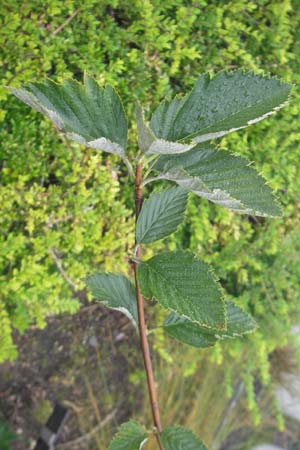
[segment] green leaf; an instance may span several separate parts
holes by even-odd
[[[216,336],[221,339],[226,338],[230,338],[239,337],[246,334],[252,333],[258,326],[255,320],[247,313],[241,308],[231,301],[226,301],[227,317],[227,330],[216,330]]]
[[[136,119],[137,123],[138,139],[138,144],[143,153],[146,153],[154,140],[155,140],[155,136],[153,134],[151,130],[145,122],[144,120],[143,113],[142,109],[139,103],[137,103],[136,108]]]
[[[151,119],[150,126],[157,138],[173,142],[189,138],[193,138],[195,142],[201,142],[217,138],[257,122],[274,113],[285,104],[291,89],[291,85],[282,82],[275,78],[267,77],[250,72],[246,74],[242,69],[230,72],[222,71],[212,77],[208,74],[201,75],[190,93],[180,99],[176,97],[171,101],[164,100],[155,111]]]
[[[6,424],[1,419],[0,422],[0,446],[1,450],[8,450],[12,449],[12,442],[17,439],[17,435],[10,431]]]
[[[187,319],[178,317],[173,313],[169,316],[167,318],[164,323],[164,330],[174,338],[189,345],[200,348],[204,348],[212,346],[220,339],[239,337],[252,332],[257,328],[257,325],[253,318],[246,313],[239,307],[230,301],[226,301],[227,323],[227,328],[222,330],[208,329],[192,322]]]
[[[272,190],[245,158],[233,155],[226,151],[215,149],[203,144],[198,144],[190,151],[182,155],[178,155],[170,157],[161,155],[154,166],[154,170],[160,172],[157,179],[166,179],[175,182],[186,189],[217,204],[239,213],[276,217],[282,214],[280,209],[272,194]]]
[[[138,219],[136,229],[136,237],[137,243],[149,243],[163,238],[169,235],[175,231],[180,223],[184,220],[184,214],[187,203],[187,191],[179,187],[168,189],[152,193],[147,201],[145,201]]]
[[[142,292],[146,298],[154,298],[163,306],[175,312],[177,315],[186,317],[192,321],[207,327],[224,328],[226,320],[223,296],[219,285],[214,276],[210,267],[204,262],[198,259],[192,254],[186,251],[178,251],[176,252],[167,252],[157,255],[146,261],[142,261],[139,265],[138,270],[138,275]]]
[[[91,78],[86,75],[83,85],[73,80],[65,80],[62,84],[58,84],[51,80],[29,84],[23,88],[10,88],[11,92],[26,104],[49,117],[59,130],[65,134],[70,139],[90,147],[100,149],[123,157],[127,144],[127,120],[119,97],[111,86],[101,87]]]
[[[188,319],[180,317],[178,317],[175,313],[171,313],[167,318],[164,323],[163,327],[164,331],[174,338],[186,344],[199,348],[205,348],[213,346],[217,341],[218,339],[215,335],[215,330],[204,327],[192,322]]]
[[[178,426],[171,426],[164,429],[160,435],[161,442],[164,450],[207,450],[207,449],[203,442],[196,437],[191,430]]]
[[[136,297],[135,288],[133,285],[124,275],[108,273],[103,272],[92,275],[85,278],[85,281],[93,296],[108,307],[123,312],[128,317],[136,323],[138,322],[138,317],[136,303]]]
[[[129,422],[122,424],[117,433],[109,445],[108,450],[141,450],[147,440],[147,434],[144,429],[141,425],[134,421],[129,421]]]

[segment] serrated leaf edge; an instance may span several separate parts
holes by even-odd
[[[71,140],[91,148],[99,149],[111,153],[116,154],[124,159],[125,157],[125,152],[127,145],[127,139],[124,148],[119,144],[101,136],[98,138],[88,142],[83,136],[72,132],[66,132],[64,129],[64,125],[56,111],[45,107],[37,98],[34,94],[26,88],[33,83],[29,83],[23,87],[17,88],[9,86],[7,87],[13,95],[14,95],[30,107],[47,116],[55,125],[60,133],[64,135]],[[112,86],[108,84],[104,86],[100,86],[94,77],[93,77],[84,72],[83,84],[77,80],[70,77],[64,79],[62,83],[57,82],[49,77],[46,77],[38,83],[44,84],[47,81],[60,87],[66,82],[71,82],[76,84],[81,88],[85,88],[87,78],[92,79],[103,92],[108,88],[111,88],[119,100],[128,129],[128,121],[122,100],[116,89]],[[31,103],[23,98],[18,94],[21,92],[30,98]],[[35,104],[35,108],[31,105]],[[101,143],[103,147],[99,147]]]
[[[185,138],[186,139],[192,138],[195,143],[200,143],[219,138],[224,136],[232,132],[244,129],[253,124],[257,123],[274,114],[281,109],[286,106],[289,102],[289,100],[287,100],[275,107],[270,111],[257,118],[248,120],[247,124],[239,127],[236,127],[220,131],[197,135],[191,135]],[[236,113],[228,116],[218,123],[220,124],[224,121],[229,119],[238,114]],[[251,108],[257,105],[263,102],[257,102],[251,106]],[[243,112],[250,108],[250,107],[243,109]],[[210,126],[205,129],[211,128]]]
[[[154,114],[164,101],[168,101],[168,107],[174,99],[182,100],[190,95],[200,77],[206,77],[210,83],[216,76],[221,74],[232,75],[230,74],[241,73],[245,75],[252,75],[255,77],[259,77],[262,79],[277,80],[280,84],[284,84],[290,87],[290,90],[286,100],[275,107],[270,111],[257,118],[248,120],[246,125],[245,125],[227,130],[209,133],[205,135],[194,132],[175,142],[179,143],[190,139],[197,143],[199,143],[218,138],[235,131],[246,128],[251,125],[260,121],[274,114],[279,110],[286,106],[289,102],[291,97],[291,91],[293,87],[293,84],[285,82],[275,76],[271,76],[271,74],[257,74],[253,71],[248,71],[243,69],[228,70],[224,69],[212,74],[208,71],[203,73],[197,78],[196,82],[189,92],[181,97],[178,94],[174,96],[169,100],[163,99],[153,113]],[[243,111],[254,107],[263,102],[259,101],[248,107],[243,109]],[[229,115],[220,121],[220,123],[232,117],[238,113],[234,113]],[[173,122],[175,121],[184,104],[183,103],[174,118]],[[210,126],[205,128],[208,129],[213,126]],[[201,133],[205,131],[204,128]]]
[[[222,303],[224,316],[224,327],[219,329],[226,330],[227,328],[227,313],[225,305],[225,299],[223,290],[219,282],[219,280],[213,269],[209,264],[202,260],[201,260],[207,267],[209,272],[212,276],[216,284],[217,289],[220,294],[220,302]],[[172,311],[179,317],[183,317],[187,319],[193,323],[197,324],[209,329],[217,329],[203,322],[198,322],[200,321],[193,320],[189,317],[183,314],[178,312],[176,309],[162,305],[153,295],[150,299],[155,299],[164,309]],[[200,259],[198,257],[188,250],[180,252],[186,253],[190,253],[193,257],[194,260]],[[142,260],[141,263],[145,264],[149,260]],[[175,253],[173,252],[164,252],[167,253]],[[154,271],[157,272],[160,276],[160,272]]]
[[[165,431],[164,430],[172,429],[180,431],[189,432],[195,437],[197,441],[207,449],[207,447],[203,440],[202,440],[191,430],[182,426],[178,425],[171,425],[173,426],[169,426],[165,428],[164,428],[161,434]]]
[[[257,171],[253,166],[254,163],[247,158],[243,156],[237,155],[231,152],[227,152],[233,157],[238,158],[242,158],[245,162],[247,167],[248,167],[257,175],[264,181],[264,186],[266,186],[270,189],[273,200],[276,205],[280,211],[281,214],[275,215],[267,214],[261,211],[248,208],[241,201],[236,199],[230,195],[227,191],[220,189],[215,189],[211,190],[202,180],[201,178],[190,174],[183,168],[175,169],[168,171],[166,163],[166,172],[160,174],[156,177],[148,180],[145,180],[144,185],[148,182],[164,179],[174,182],[181,186],[178,182],[178,180],[174,179],[176,173],[179,173],[186,177],[185,181],[190,180],[195,180],[195,182],[200,181],[206,189],[208,194],[215,195],[219,192],[224,192],[228,200],[237,204],[237,208],[230,207],[229,209],[236,213],[243,214],[252,215],[262,217],[277,218],[281,217],[282,211],[281,205],[278,200],[276,196],[274,191],[269,184],[269,181],[265,179],[265,178],[261,171]],[[201,196],[212,202],[219,206],[227,207],[220,204],[215,201],[196,193],[195,191],[191,190],[184,186],[183,187],[191,192],[195,195]],[[223,150],[217,150],[220,151],[225,151]],[[242,209],[237,209],[240,207]]]
[[[148,434],[147,430],[139,423],[137,421],[133,420],[130,419],[130,420],[126,422],[121,424],[110,442],[108,449],[109,450],[109,449],[114,442],[114,441],[118,439],[119,437],[118,435],[122,432],[122,428],[125,428],[127,424],[132,424],[136,425],[140,428],[144,435]],[[143,445],[147,442],[148,438],[148,435],[141,443],[139,449],[140,450],[142,449]]]
[[[152,194],[144,201],[143,206],[142,208],[147,205],[147,204],[151,198],[151,195],[154,194],[162,194],[172,190],[179,189],[177,188],[184,190],[186,195],[185,202],[185,209],[182,215],[183,221],[186,214],[186,210],[188,198],[188,191],[180,186],[176,187],[178,186],[172,187],[171,185],[171,187],[157,191],[152,192]],[[143,240],[148,231],[149,230],[146,230],[141,239],[137,239],[137,243],[141,243],[140,244],[144,243]],[[136,231],[138,228],[138,224],[140,216],[141,217],[141,213],[137,221]],[[175,231],[170,234],[172,234],[175,232],[180,225],[179,223]],[[165,238],[161,238],[151,242],[156,242],[158,240],[163,239]],[[151,243],[150,242],[146,242],[149,243]],[[169,235],[165,236],[166,237]]]

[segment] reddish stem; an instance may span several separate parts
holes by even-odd
[[[156,436],[158,444],[160,450],[163,450],[159,435],[162,430],[161,422],[156,389],[154,376],[147,333],[145,318],[144,301],[143,297],[141,293],[137,274],[138,268],[137,262],[133,262],[133,265],[135,278],[136,296],[138,313],[139,323],[140,341],[143,357],[147,380],[148,389],[152,413],[153,421],[157,431]],[[142,165],[139,161],[136,168],[135,181],[135,197],[136,219],[137,220],[143,203],[142,180]],[[140,259],[141,253],[141,245],[136,245],[136,257]]]

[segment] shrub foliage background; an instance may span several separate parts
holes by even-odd
[[[237,67],[268,72],[294,83],[300,82],[299,37],[300,17],[296,0],[222,1],[144,0],[130,1],[105,0],[27,2],[21,9],[18,1],[3,0],[0,11],[1,20],[0,39],[2,44],[0,134],[2,145],[1,153],[0,284],[0,362],[17,354],[12,337],[13,330],[25,331],[31,325],[42,327],[48,314],[77,311],[81,304],[74,296],[74,290],[83,289],[82,278],[93,265],[108,270],[126,267],[126,242],[132,238],[133,220],[129,213],[132,202],[126,186],[126,173],[117,176],[115,159],[91,149],[86,151],[51,132],[51,123],[16,100],[5,88],[52,75],[59,81],[69,75],[81,79],[84,69],[102,83],[107,82],[117,87],[132,118],[134,105],[132,95],[141,102],[157,104],[163,95],[188,90],[199,73]],[[284,209],[284,218],[273,221],[240,216],[196,198],[190,201],[188,219],[173,239],[171,246],[190,248],[213,264],[224,286],[232,297],[251,312],[262,326],[259,332],[248,338],[247,358],[239,342],[230,343],[230,349],[215,347],[211,359],[220,363],[223,358],[243,363],[249,406],[254,412],[255,420],[260,421],[255,405],[252,379],[258,368],[262,382],[270,384],[269,355],[274,349],[287,343],[291,326],[298,316],[297,307],[299,268],[295,246],[300,237],[294,229],[299,229],[298,209],[300,186],[299,174],[300,167],[299,94],[296,87],[293,100],[287,109],[266,121],[222,139],[222,147],[229,149],[233,148],[255,162],[277,192]],[[164,343],[157,338],[156,348],[164,358]],[[194,350],[190,373],[201,355]],[[63,277],[59,270],[59,265],[67,276]]]

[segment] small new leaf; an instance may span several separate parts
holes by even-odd
[[[206,144],[198,144],[190,151],[182,155],[168,156],[161,156],[155,164],[153,169],[159,172],[157,179],[166,179],[174,182],[197,195],[205,198],[219,205],[239,213],[261,216],[277,217],[281,215],[280,208],[272,193],[271,189],[253,167],[249,165],[249,161],[243,157],[233,155],[227,151],[218,150],[210,147]]]
[[[138,139],[138,144],[143,153],[146,153],[149,149],[149,148],[155,139],[155,137],[153,133],[144,120],[142,108],[138,102],[136,105],[136,119],[137,123]]]
[[[134,285],[124,276],[119,274],[106,273],[104,272],[92,275],[85,278],[85,281],[95,299],[106,305],[108,307],[119,311],[123,313],[137,324],[138,318],[136,303],[136,294]]]
[[[138,273],[139,280],[142,292],[146,298],[155,298],[162,306],[173,311],[180,316],[184,316],[190,320],[206,327],[221,329],[226,325],[225,307],[220,286],[213,275],[212,270],[206,263],[197,258],[189,252],[185,251],[178,251],[176,252],[167,252],[159,254],[146,261],[143,261],[139,264]]]
[[[65,80],[62,84],[58,84],[48,79],[42,82],[30,83],[25,88],[10,88],[11,92],[22,101],[36,110],[46,115],[56,126],[62,132],[70,139],[89,147],[100,149],[107,152],[116,154],[123,158],[127,144],[127,120],[119,97],[111,86],[101,87],[91,78],[86,76],[83,85],[73,80]]]
[[[207,449],[203,442],[196,437],[191,430],[178,426],[171,426],[164,429],[160,435],[160,439],[164,450],[207,450]]]
[[[220,137],[262,120],[275,112],[284,106],[291,89],[291,85],[282,82],[275,78],[267,77],[250,72],[246,74],[242,69],[230,72],[222,71],[212,77],[208,74],[201,75],[190,93],[180,99],[176,97],[171,101],[164,100],[155,111],[151,119],[150,125],[156,137],[168,141],[174,142],[184,139],[192,139],[196,142],[202,142]]]
[[[138,423],[134,421],[129,421],[129,422],[122,424],[117,433],[109,445],[108,450],[141,450],[146,442],[148,436],[143,427]]]
[[[222,330],[208,329],[192,322],[187,319],[178,317],[173,313],[169,316],[167,318],[164,323],[164,330],[170,335],[176,339],[189,345],[200,348],[204,348],[212,346],[220,339],[239,337],[255,331],[257,325],[253,318],[246,313],[239,307],[230,301],[226,301],[227,323],[227,328]]]
[[[145,243],[150,243],[156,241],[165,237],[176,231],[177,227],[184,219],[184,213],[186,208],[188,195],[186,190],[179,187],[168,189],[152,193],[149,198],[144,203],[137,222],[136,229],[136,240],[138,244]]]

